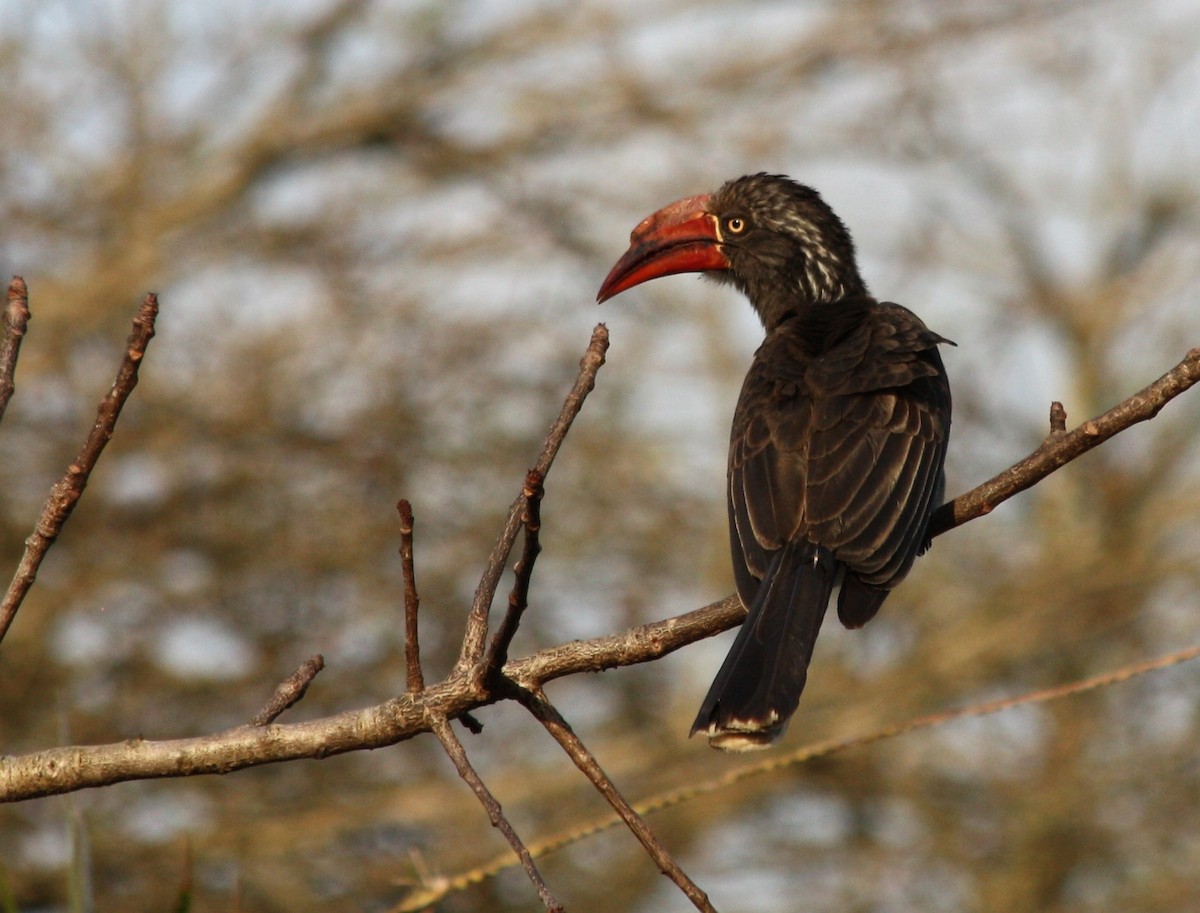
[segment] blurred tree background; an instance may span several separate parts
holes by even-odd
[[[1183,0],[1141,2],[866,0],[792,2],[437,0],[184,3],[180,0],[0,1],[0,270],[28,279],[33,317],[0,441],[0,549],[12,568],[49,486],[75,454],[119,359],[128,323],[145,290],[161,292],[160,330],[117,434],[0,653],[0,750],[11,755],[59,743],[198,735],[246,721],[300,660],[322,651],[329,665],[289,720],[377,702],[404,689],[397,497],[413,501],[428,676],[447,670],[482,563],[599,318],[613,330],[609,361],[549,481],[531,607],[513,654],[674,614],[730,593],[722,487],[728,418],[760,330],[734,293],[686,277],[653,284],[598,310],[592,296],[634,224],[661,204],[755,170],[781,171],[818,187],[855,232],[867,281],[960,345],[945,354],[957,398],[948,493],[960,493],[1024,455],[1042,439],[1052,398],[1076,425],[1159,376],[1200,338],[1200,8]],[[1098,693],[920,733],[755,782],[655,817],[652,824],[722,911],[1155,911],[1200,908],[1199,667],[1182,667]],[[1200,396],[1189,396],[982,520],[942,538],[867,630],[848,633],[828,622],[805,698],[785,745],[857,733],[906,716],[1070,680],[1194,642],[1200,631]],[[192,871],[195,910],[382,911],[402,897],[415,860],[446,874],[477,864],[505,847],[431,738],[387,750],[193,780],[136,783],[0,809],[0,870],[22,911],[66,910],[71,870],[84,873],[97,910],[162,911]],[[686,727],[728,643],[728,635],[647,666],[556,683],[550,693],[630,797],[715,775],[739,762],[686,739]],[[466,748],[528,839],[601,813],[603,805],[540,728],[515,707],[495,707]],[[547,880],[569,909],[651,911],[688,907],[625,831],[613,831],[546,859]],[[538,901],[518,871],[446,900],[446,911],[534,910]]]

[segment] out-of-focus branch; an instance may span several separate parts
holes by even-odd
[[[100,403],[96,420],[79,454],[63,476],[53,487],[33,532],[26,542],[26,548],[15,575],[0,605],[0,641],[4,637],[16,613],[32,585],[42,561],[75,507],[104,448],[113,435],[121,410],[138,381],[138,370],[148,345],[154,334],[158,308],[157,296],[151,292],[145,297],[133,322],[133,328],[127,342],[127,350],[111,390]]]
[[[21,344],[25,334],[29,318],[27,289],[24,280],[18,276],[14,276],[8,288],[7,301],[3,317],[3,329],[0,335],[0,420],[2,420],[15,388],[15,368]]]

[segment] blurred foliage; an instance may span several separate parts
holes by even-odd
[[[633,224],[660,204],[752,170],[782,171],[818,186],[856,233],[868,282],[960,344],[946,355],[957,398],[949,490],[962,492],[1037,446],[1052,398],[1078,423],[1152,380],[1200,339],[1200,207],[1196,196],[1200,10],[1181,2],[607,2],[70,2],[0,4],[0,268],[28,279],[33,317],[0,442],[0,551],[12,568],[48,487],[72,458],[117,364],[126,327],[144,291],[159,291],[164,310],[139,386],[81,504],[0,651],[0,751],[18,753],[55,744],[200,734],[248,720],[301,660],[322,651],[329,665],[291,719],[377,702],[403,689],[397,498],[413,501],[428,677],[449,667],[478,572],[599,318],[612,325],[610,360],[547,484],[542,558],[516,654],[683,611],[730,592],[722,497],[727,418],[758,333],[749,309],[727,292],[683,278],[656,284],[598,310],[589,302]],[[906,737],[668,812],[651,822],[721,910],[1154,911],[1200,907],[1200,847],[1189,810],[1200,800],[1198,669],[1183,667],[1109,691]],[[984,519],[943,538],[868,629],[848,634],[828,625],[789,744],[859,732],[911,714],[1069,680],[1196,640],[1200,568],[1199,404],[1190,396]],[[77,796],[97,909],[158,910],[178,905],[186,871],[193,910],[385,910],[421,863],[447,873],[488,859],[504,845],[430,739],[390,750],[191,781],[132,783]],[[556,683],[551,695],[631,797],[714,774],[736,763],[683,736],[725,646],[724,638],[646,667]],[[467,748],[521,833],[544,834],[600,812],[600,802],[537,726],[514,707],[495,707]],[[614,831],[545,860],[548,881],[569,909],[654,911],[686,906],[626,834]],[[73,806],[59,799],[0,809],[0,863],[20,910],[64,910],[72,865]],[[446,902],[445,910],[530,910],[537,902],[521,874],[512,872]]]

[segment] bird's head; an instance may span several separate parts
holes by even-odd
[[[756,174],[732,180],[715,193],[681,199],[646,218],[632,232],[630,246],[605,279],[596,298],[602,302],[642,282],[668,275],[695,271],[736,286],[747,295],[768,330],[798,308],[867,293],[855,261],[853,242],[846,227],[815,190],[780,175]]]

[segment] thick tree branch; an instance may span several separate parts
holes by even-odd
[[[305,758],[314,759],[354,751],[386,747],[429,731],[428,719],[433,715],[453,719],[502,698],[474,676],[454,674],[417,694],[406,694],[375,706],[310,721],[261,727],[245,726],[201,737],[160,741],[134,739],[103,745],[54,748],[25,755],[0,757],[0,802],[11,802],[108,785],[128,780],[228,773],[245,768]],[[504,665],[501,677],[531,689],[560,677],[650,661],[737,623],[745,612],[734,596],[678,617],[636,627],[623,633],[559,646]]]
[[[127,342],[127,350],[111,390],[99,405],[96,420],[79,454],[63,476],[53,487],[33,532],[26,541],[26,548],[15,575],[0,605],[0,641],[2,641],[16,613],[35,580],[40,564],[58,536],[86,487],[90,474],[113,433],[122,408],[138,381],[138,370],[148,345],[154,334],[158,308],[157,296],[152,293],[145,297],[133,322],[133,327]]]
[[[357,750],[387,747],[429,730],[428,718],[431,713],[451,718],[492,701],[487,695],[474,691],[462,677],[451,677],[414,697],[406,695],[366,709],[350,711],[312,721],[258,727],[246,725],[208,736],[152,742],[138,738],[105,745],[55,748],[26,755],[0,757],[0,803],[68,792],[130,780],[226,773],[258,765],[305,758],[315,759]]]

